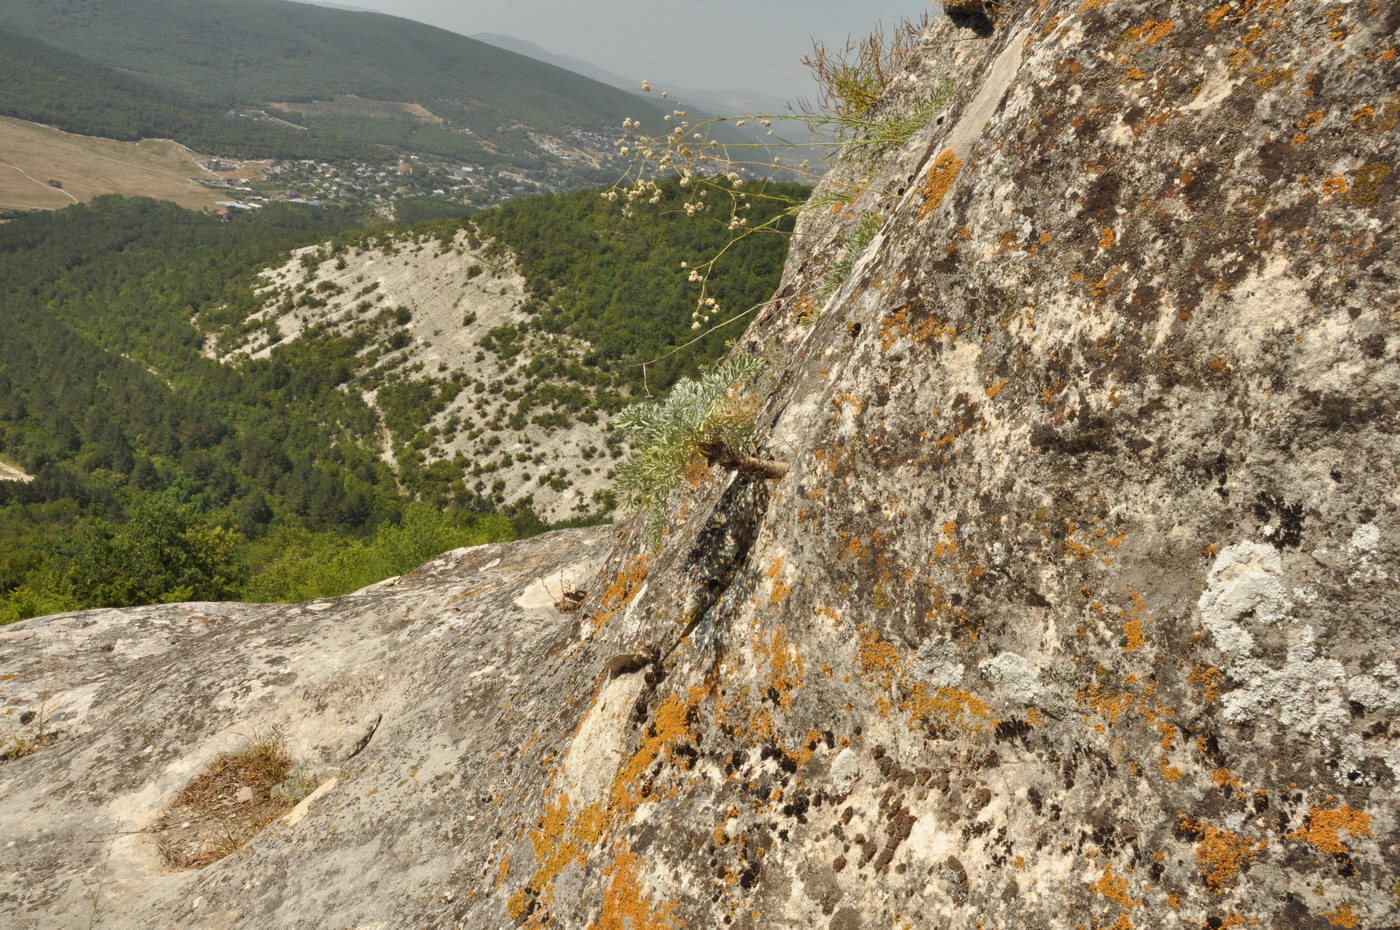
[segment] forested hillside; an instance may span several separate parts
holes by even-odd
[[[374,416],[357,396],[337,389],[350,372],[344,346],[296,345],[270,359],[231,370],[202,358],[191,316],[202,306],[249,306],[249,273],[290,247],[351,224],[355,218],[331,211],[277,206],[233,225],[155,201],[103,198],[90,205],[27,217],[0,228],[0,411],[0,450],[36,478],[31,483],[0,482],[0,592],[25,587],[30,608],[232,595],[260,560],[258,551],[231,547],[265,537],[273,527],[356,537],[401,520],[407,502],[390,472],[360,441],[377,430]],[[145,574],[131,558],[109,553],[116,528],[143,514],[165,524],[176,538],[221,530],[236,533],[199,557],[214,562],[163,589],[155,577],[114,601],[112,591]],[[448,506],[462,513],[483,511],[466,494]],[[152,543],[136,533],[129,544]]]
[[[10,32],[0,35],[0,106],[11,116],[51,122],[72,131],[115,136],[165,134],[209,151],[246,157],[363,158],[375,153],[384,160],[402,151],[426,152],[494,167],[537,168],[549,163],[574,172],[580,180],[603,181],[592,158],[611,153],[613,135],[626,117],[661,115],[647,102],[579,75],[440,29],[397,17],[273,0],[130,0],[120,3],[67,0],[0,0],[0,20]],[[345,101],[398,102],[408,108],[363,106],[346,111]],[[342,106],[328,110],[316,103],[339,100]],[[573,149],[577,165],[559,157]]]
[[[0,620],[75,607],[184,598],[299,598],[347,591],[471,539],[506,538],[543,527],[527,499],[503,487],[523,475],[564,486],[577,477],[576,458],[543,471],[534,443],[579,423],[600,424],[638,391],[643,363],[686,341],[696,293],[679,264],[721,249],[731,236],[724,223],[699,217],[678,221],[665,206],[629,217],[591,191],[529,199],[468,219],[365,230],[351,212],[291,205],[272,206],[226,222],[151,200],[111,198],[0,224],[0,458],[34,476],[33,482],[0,481]],[[522,273],[529,295],[514,322],[479,333],[459,310],[450,324],[434,323],[432,336],[445,341],[429,366],[413,300],[391,301],[355,263],[374,252],[476,262],[444,248],[465,236]],[[786,250],[786,238],[772,234],[741,242],[710,287],[727,306],[739,309],[769,296]],[[652,367],[648,384],[655,391],[724,350],[723,330]],[[283,314],[327,308],[340,298],[359,313],[266,341]],[[203,352],[222,333],[228,350],[261,333],[265,350],[219,360]],[[296,278],[272,290],[260,270],[284,266],[295,249]],[[536,351],[553,333],[582,348],[572,354]],[[359,295],[329,280],[334,273],[360,277]],[[612,456],[583,466],[603,477]]]
[[[532,325],[549,332],[566,333],[593,344],[592,363],[606,366],[619,385],[635,391],[643,388],[642,362],[648,361],[646,388],[665,391],[682,373],[693,371],[696,359],[716,358],[737,331],[720,330],[703,335],[690,352],[658,358],[694,338],[691,315],[697,290],[681,269],[727,250],[710,277],[710,290],[730,313],[741,312],[770,297],[792,227],[792,217],[747,236],[736,236],[721,220],[684,217],[682,192],[675,178],[662,185],[657,203],[638,208],[630,215],[592,191],[514,201],[478,216],[474,223],[514,252],[541,307]],[[751,201],[750,227],[760,227],[804,198],[808,189],[800,184],[766,182]],[[646,317],[646,325],[638,326],[638,312]]]
[[[111,67],[42,40],[0,28],[0,114],[51,125],[69,132],[128,141],[150,138],[174,138],[200,150],[242,157],[298,157],[304,153],[340,158],[381,159],[386,155],[359,138],[310,137],[304,129],[268,121],[233,119],[187,96],[178,88],[160,87],[119,68]]]

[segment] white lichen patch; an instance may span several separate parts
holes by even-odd
[[[1243,658],[1231,667],[1231,674],[1244,682],[1243,686],[1225,695],[1223,701],[1225,719],[1233,723],[1245,723],[1266,715],[1290,728],[1312,733],[1339,732],[1349,719],[1344,694],[1345,670],[1341,662],[1319,656],[1314,628],[1306,626],[1299,631],[1296,641],[1289,646],[1287,659],[1281,667],[1274,668],[1255,659]]]
[[[979,671],[1004,695],[1012,701],[1027,704],[1035,703],[1043,691],[1035,669],[1025,657],[1013,652],[1002,652],[996,656],[982,661],[978,666]]]
[[[851,791],[860,773],[860,764],[858,755],[853,749],[847,747],[840,750],[832,761],[829,775],[833,788],[834,793],[839,797],[843,797]]]
[[[1207,577],[1206,587],[1198,603],[1201,619],[1214,638],[1217,646],[1230,657],[1246,656],[1254,647],[1254,637],[1244,624],[1247,619],[1254,624],[1273,624],[1282,619],[1287,607],[1280,554],[1270,546],[1252,542],[1241,542],[1219,552]]]
[[[928,640],[920,647],[913,668],[914,677],[935,688],[955,688],[960,686],[966,670],[964,665],[957,660],[957,648],[953,643],[945,640]]]
[[[1372,583],[1388,581],[1390,576],[1384,567],[1379,551],[1381,540],[1380,528],[1374,524],[1365,524],[1356,528],[1347,544],[1347,553],[1352,569],[1348,579],[1353,583]]]

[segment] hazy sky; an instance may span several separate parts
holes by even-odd
[[[437,0],[341,0],[347,4],[417,20],[464,34],[494,32],[528,40],[556,54],[569,54],[622,75],[650,80],[655,85],[668,81],[703,89],[741,88],[788,99],[811,95],[813,85],[800,61],[816,36],[831,45],[843,42],[848,35],[865,36],[881,21],[888,27],[904,15],[914,19],[932,5],[920,0],[698,0],[686,3],[674,0]]]

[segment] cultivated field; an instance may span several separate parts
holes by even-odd
[[[208,208],[218,200],[236,199],[231,192],[221,192],[198,185],[192,178],[256,177],[250,165],[246,171],[217,174],[202,167],[189,150],[170,140],[145,140],[135,143],[71,134],[43,125],[0,116],[0,208],[57,209],[105,194],[142,195],[174,202],[190,209]],[[48,184],[51,179],[59,181],[61,189]]]
[[[441,125],[445,121],[420,104],[405,102],[382,101],[351,95],[338,95],[330,100],[319,100],[308,102],[277,102],[269,104],[271,108],[287,112],[296,112],[317,116],[395,119],[407,116],[419,121]]]

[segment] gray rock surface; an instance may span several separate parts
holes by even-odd
[[[0,768],[0,910],[17,926],[203,927],[917,928],[1384,927],[1400,923],[1397,895],[1397,452],[1395,156],[1400,115],[1395,3],[1240,0],[1214,7],[1170,0],[1050,0],[1004,5],[995,30],[974,13],[939,23],[884,105],[892,113],[952,78],[953,100],[899,151],[860,154],[833,178],[870,179],[846,209],[804,217],[777,302],[740,345],[780,355],[760,415],[764,454],[792,464],[774,483],[712,473],[677,493],[671,532],[654,552],[638,522],[446,556],[415,577],[350,598],[290,608],[191,605],[43,618],[0,632],[5,708],[52,702],[57,742]],[[273,722],[338,777],[300,816],[204,871],[161,875],[143,830],[201,763],[248,729]],[[805,325],[851,223],[878,209],[882,227],[850,276]],[[548,586],[568,573],[590,592],[576,613],[553,613]],[[344,758],[374,720],[366,748]]]

